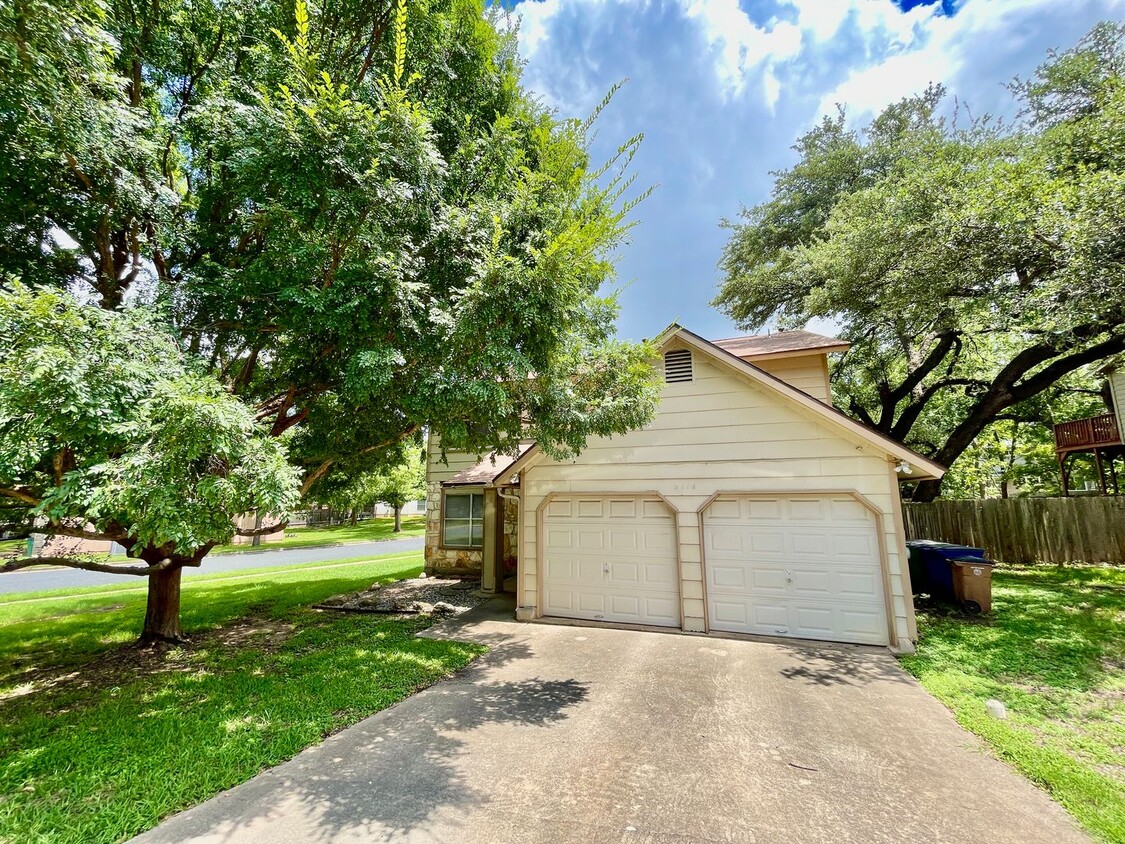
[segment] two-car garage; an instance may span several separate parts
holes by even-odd
[[[703,588],[708,630],[886,645],[888,633],[881,546],[876,516],[851,494],[729,494],[713,496],[694,516],[702,536]],[[543,508],[540,527],[543,553],[542,609],[545,616],[668,627],[681,627],[682,576],[676,518],[668,502],[656,495],[617,496],[577,494],[553,497]]]

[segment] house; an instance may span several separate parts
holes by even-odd
[[[578,458],[557,462],[529,441],[516,454],[479,456],[451,451],[442,463],[440,443],[430,441],[425,569],[431,573],[480,574],[484,590],[514,592],[519,619],[561,618],[681,629],[693,633],[742,633],[880,645],[909,650],[916,635],[898,487],[900,481],[941,477],[944,468],[843,414],[831,405],[827,355],[847,350],[847,343],[801,330],[710,342],[675,324],[658,339],[663,386],[657,415],[645,428],[610,438],[592,438]]]

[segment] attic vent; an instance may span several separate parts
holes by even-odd
[[[672,383],[689,382],[693,380],[692,363],[692,355],[690,350],[684,349],[668,351],[664,356],[664,374],[666,383]]]

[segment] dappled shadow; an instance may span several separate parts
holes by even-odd
[[[921,639],[919,653],[909,659],[913,670],[924,671],[931,654],[943,660],[952,657],[968,671],[997,679],[1084,693],[1101,685],[1109,667],[1122,658],[1125,633],[1125,585],[1116,585],[1120,578],[1094,568],[1060,569],[1041,567],[1007,573],[1001,570],[994,575],[993,610],[988,616],[968,617],[941,607],[920,608]]]
[[[817,644],[777,643],[795,663],[780,670],[780,674],[785,678],[817,686],[849,685],[853,686],[885,682],[910,683],[909,678],[886,651],[881,649]]]
[[[457,829],[471,811],[504,797],[481,785],[480,769],[489,765],[488,743],[498,736],[495,727],[545,729],[569,717],[589,696],[589,684],[573,679],[534,678],[508,681],[487,679],[499,663],[516,657],[498,648],[443,682],[343,732],[203,806],[175,818],[141,838],[147,842],[177,842],[195,836],[207,836],[207,840],[248,842],[275,838],[282,830],[293,840],[327,842],[342,838],[361,840],[398,840],[425,829],[427,837],[440,827],[451,841],[461,839]],[[474,773],[471,782],[461,763],[472,754]]]

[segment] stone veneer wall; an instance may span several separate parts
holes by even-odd
[[[442,488],[440,482],[431,482],[427,486],[425,549],[424,555],[425,561],[424,569],[427,574],[470,576],[480,577],[482,564],[482,550],[446,549],[441,547],[441,504]],[[499,499],[504,517],[503,544],[502,552],[505,576],[515,573],[518,549],[518,524],[519,502],[514,500]]]
[[[424,559],[424,570],[427,574],[456,575],[480,577],[482,554],[481,550],[446,549],[441,547],[441,502],[442,488],[440,482],[429,482],[427,486],[426,529]]]
[[[502,506],[504,520],[502,557],[504,572],[504,576],[514,575],[517,567],[518,541],[519,506],[518,500],[500,498],[499,502]],[[507,489],[506,494],[515,494],[515,490]]]

